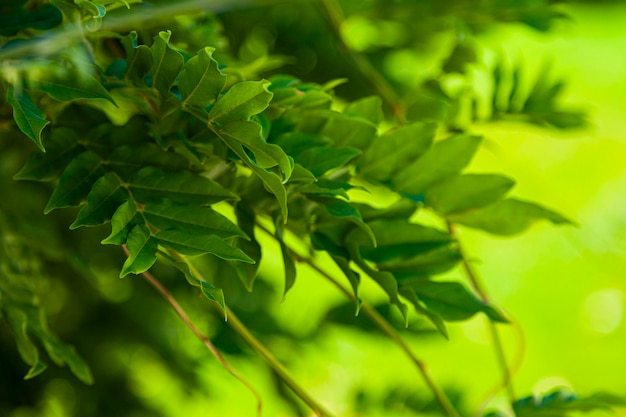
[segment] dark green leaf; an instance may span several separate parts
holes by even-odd
[[[135,81],[142,81],[144,77],[148,72],[152,66],[153,62],[151,49],[145,45],[138,45],[136,32],[132,31],[127,35],[121,41],[126,53],[127,66],[125,74],[125,78]]]
[[[44,73],[42,77],[33,83],[33,88],[39,90],[43,91],[56,100],[63,101],[70,101],[80,99],[94,99],[98,98],[105,99],[115,105],[117,105],[109,93],[100,82],[96,80],[93,76],[87,73],[72,69],[66,70],[51,71]]]
[[[14,177],[14,179],[23,180],[27,180],[48,181],[58,176],[76,156],[84,150],[78,143],[78,137],[76,131],[66,128],[60,127],[53,130],[47,140],[46,153],[32,153],[23,167]]]
[[[170,230],[164,230],[156,233],[155,237],[160,245],[175,250],[184,255],[189,255],[193,256],[208,253],[212,254],[222,259],[227,260],[239,261],[247,263],[252,263],[256,262],[239,249],[231,246],[222,239],[214,235],[203,235],[191,234],[181,231],[172,229]]]
[[[46,119],[46,115],[36,105],[26,91],[22,90],[15,95],[13,87],[8,87],[6,97],[7,102],[12,106],[14,119],[19,129],[33,141],[41,151],[46,152],[41,141],[41,134],[43,130],[50,122]]]
[[[171,31],[161,32],[154,38],[153,44],[150,49],[152,54],[152,65],[150,72],[152,79],[152,87],[159,91],[163,97],[167,97],[171,86],[174,82],[183,64],[183,58],[181,54],[171,48],[169,43]]]
[[[279,220],[275,224],[276,232],[276,236],[279,243],[283,260],[284,266],[285,284],[283,294],[283,298],[286,297],[287,292],[292,288],[295,282],[296,278],[296,268],[294,260],[288,248],[284,242],[283,237],[283,225]]]
[[[182,203],[191,203],[205,205],[214,203],[228,199],[234,199],[238,197],[214,181],[202,176],[196,175],[186,171],[174,172],[168,172],[157,168],[147,167],[140,170],[136,176],[132,179],[129,185],[136,199],[142,202],[154,201],[166,198]]]
[[[96,154],[90,151],[85,151],[77,157],[67,166],[59,180],[59,182],[52,194],[44,211],[46,213],[58,208],[77,205],[86,197],[95,181],[103,174],[102,161]]]
[[[447,339],[449,338],[446,325],[441,316],[427,308],[422,303],[417,297],[414,290],[408,287],[401,287],[399,290],[400,294],[408,300],[414,307],[417,312],[427,317],[439,332]]]
[[[223,290],[220,288],[218,288],[206,281],[200,281],[200,288],[203,295],[208,299],[216,303],[221,306],[221,307],[224,312],[224,318],[226,321],[227,317],[226,308]]]
[[[212,209],[208,207],[189,205],[183,205],[168,201],[161,201],[159,202],[149,202],[145,204],[141,211],[146,219],[155,227],[162,230],[169,229],[176,229],[191,234],[214,235],[220,238],[225,239],[233,237],[239,237],[248,238],[242,230],[225,217]]]
[[[195,56],[185,63],[184,67],[179,76],[179,87],[181,94],[183,106],[191,106],[206,107],[215,101],[224,87],[226,80],[226,76],[222,74],[218,67],[218,63],[212,58],[213,48],[204,47]]]
[[[392,273],[400,283],[410,283],[414,281],[422,281],[428,276],[440,274],[449,270],[459,263],[462,259],[462,256],[456,247],[448,245],[449,246],[438,247],[432,250],[409,257],[407,259],[395,260],[378,264],[379,269],[388,271]]]
[[[534,396],[522,398],[513,403],[513,408],[517,416],[524,417],[564,417],[572,415],[579,415],[580,412],[590,412],[596,410],[607,410],[616,407],[622,407],[626,405],[626,400],[622,397],[616,395],[605,393],[596,393],[586,397],[581,397],[565,389],[559,389],[540,396]]]
[[[335,198],[315,198],[316,201],[320,202],[328,214],[332,216],[350,221],[359,227],[365,234],[369,240],[369,244],[376,245],[376,238],[369,226],[364,222],[358,210],[346,201]]]
[[[395,176],[392,181],[397,191],[413,196],[423,193],[426,189],[434,184],[457,174],[468,164],[481,143],[481,137],[466,135],[456,135],[436,143],[416,161],[409,165]]]
[[[421,156],[431,146],[437,127],[436,123],[415,123],[410,125],[393,130],[374,141],[370,147],[366,149],[362,156],[358,161],[357,168],[360,174],[369,179],[380,181],[387,181],[393,177],[395,173],[401,170]]]
[[[525,230],[534,222],[540,220],[548,220],[555,224],[574,224],[573,222],[557,213],[536,204],[515,199],[505,199],[489,206],[480,209],[448,216],[450,222],[464,225],[470,227],[483,230],[493,234],[502,235],[511,235],[519,233]]]
[[[244,120],[248,120],[251,116],[262,112],[269,104],[273,94],[268,90],[269,82],[265,80],[260,81],[245,81],[236,84],[227,91],[225,95],[218,99],[208,115],[210,123],[222,124],[233,121]]]
[[[353,117],[332,112],[330,117],[321,133],[322,134],[332,139],[335,147],[346,147],[355,148],[363,151],[369,147],[376,136],[377,132],[376,126],[371,122],[358,117]]]
[[[126,241],[126,245],[129,255],[121,270],[120,277],[124,277],[130,273],[136,274],[140,274],[146,271],[153,266],[157,259],[156,253],[157,251],[157,242],[152,236],[147,226],[143,225],[136,225],[131,229]]]
[[[262,257],[262,248],[256,239],[255,232],[256,217],[252,208],[244,202],[238,202],[235,206],[235,213],[239,227],[249,236],[250,240],[238,240],[235,245],[253,259],[255,263],[247,264],[237,263],[233,264],[237,275],[248,291],[252,291],[255,280],[257,276],[260,261]]]
[[[472,294],[461,284],[457,282],[443,282],[423,281],[410,286],[414,291],[417,296],[426,306],[430,310],[435,312],[447,321],[454,321],[465,320],[471,317],[478,312],[483,312],[494,321],[503,322],[507,322],[506,318],[499,312],[491,306],[482,302]]]
[[[360,154],[362,154],[360,150],[353,148],[342,148],[336,149],[326,146],[310,148],[301,153],[295,160],[316,176],[320,176],[329,170],[341,167]]]
[[[116,174],[110,172],[97,180],[93,186],[87,197],[87,203],[81,208],[76,219],[69,228],[74,229],[83,226],[93,226],[103,224],[111,218],[116,210],[128,197],[128,192],[123,188],[119,178]]]
[[[427,190],[425,194],[425,204],[444,214],[452,214],[472,209],[480,208],[496,202],[500,199],[511,189],[515,182],[511,179],[500,175],[478,174],[466,174],[455,176],[434,185]]]
[[[118,207],[111,219],[111,224],[112,230],[110,235],[101,242],[103,244],[113,244],[120,245],[126,243],[127,237],[130,230],[137,224],[143,224],[136,220],[137,208],[135,204],[131,199]]]
[[[337,256],[331,254],[331,256],[334,261],[344,274],[348,280],[350,284],[354,294],[356,301],[355,305],[356,309],[355,311],[355,315],[358,315],[362,303],[359,295],[360,275],[350,267],[350,263],[349,260],[341,256]]]

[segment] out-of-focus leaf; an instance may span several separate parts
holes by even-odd
[[[240,202],[235,205],[235,213],[238,225],[250,239],[245,241],[240,239],[236,242],[236,246],[248,255],[255,262],[245,264],[241,263],[237,263],[233,265],[238,276],[248,291],[252,291],[255,280],[257,276],[260,261],[262,257],[262,249],[255,236],[255,227],[256,221],[255,214],[250,206],[243,202]]]
[[[423,193],[426,189],[434,184],[457,174],[468,164],[481,143],[481,137],[466,135],[456,135],[436,143],[416,161],[405,168],[392,179],[395,189],[405,194],[413,196]]]
[[[22,168],[14,177],[14,179],[23,180],[27,180],[48,181],[58,176],[76,156],[85,149],[78,145],[78,137],[76,132],[70,129],[60,127],[53,130],[47,139],[46,150],[46,154],[38,153],[32,153]]]
[[[419,157],[431,146],[437,125],[433,123],[415,123],[391,131],[375,140],[365,151],[357,163],[358,172],[366,178],[381,181],[389,181],[395,173],[401,170]]]
[[[452,177],[436,184],[429,188],[425,193],[425,204],[444,214],[451,214],[483,207],[496,202],[506,194],[511,189],[515,182],[511,179],[500,175],[486,174],[465,174]]]
[[[440,315],[428,309],[418,298],[415,292],[412,288],[408,287],[400,287],[399,291],[401,295],[407,299],[414,307],[417,312],[427,317],[439,332],[441,334],[447,339],[449,338],[446,325],[444,321]]]
[[[351,103],[344,109],[343,114],[350,115],[359,116],[377,125],[380,124],[384,117],[382,109],[382,100],[377,96],[369,96],[371,97],[366,97]]]
[[[45,113],[37,107],[30,96],[26,91],[22,90],[16,94],[13,87],[8,87],[6,95],[6,99],[13,109],[13,116],[18,128],[34,142],[41,151],[46,152],[41,141],[41,135],[43,130],[50,122],[46,117]]]
[[[60,70],[54,71],[50,71],[43,74],[40,78],[33,82],[32,87],[34,89],[43,91],[53,98],[60,101],[70,101],[80,99],[92,99],[99,98],[107,100],[114,105],[117,105],[109,93],[100,82],[91,75],[84,72],[79,72],[73,69],[69,70]]]
[[[423,281],[410,286],[417,296],[426,306],[430,310],[435,312],[447,321],[454,321],[465,320],[471,317],[478,312],[482,312],[492,319],[499,322],[507,322],[506,318],[499,312],[491,306],[482,302],[472,294],[461,284],[457,282],[443,282]]]
[[[142,81],[144,77],[148,72],[152,66],[153,62],[152,53],[149,47],[145,45],[138,45],[137,38],[137,32],[133,31],[123,38],[122,38],[121,42],[125,50],[127,63],[125,74],[125,78],[135,81]]]
[[[514,199],[506,199],[483,208],[453,215],[447,216],[450,222],[464,225],[470,227],[483,230],[490,233],[500,235],[511,235],[519,233],[525,230],[534,222],[540,220],[548,220],[555,224],[574,224],[573,222],[559,214],[543,207],[537,204]]]
[[[513,403],[513,408],[517,416],[524,417],[564,417],[572,415],[576,413],[610,409],[614,407],[622,407],[626,405],[626,398],[612,394],[600,392],[584,397],[578,395],[564,389],[560,389],[540,396],[531,396],[519,399]]]

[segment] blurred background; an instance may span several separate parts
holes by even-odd
[[[449,130],[483,134],[486,140],[469,171],[502,173],[517,180],[513,196],[539,202],[578,222],[578,227],[557,227],[541,223],[519,237],[501,238],[462,228],[458,236],[494,301],[515,318],[514,324],[501,327],[507,358],[515,369],[513,385],[518,398],[563,387],[584,396],[600,391],[626,396],[626,325],[623,321],[626,260],[626,94],[626,3],[619,1],[556,2],[542,1],[381,1],[341,1],[341,9],[321,8],[311,2],[216,4],[216,13],[195,13],[144,22],[143,37],[162,29],[186,30],[190,33],[179,46],[192,51],[206,45],[215,45],[218,62],[243,64],[242,78],[288,73],[307,81],[324,83],[341,77],[349,80],[335,89],[340,102],[382,92],[366,71],[373,69],[386,80],[386,112],[391,116],[393,99],[404,105],[408,120],[436,120]],[[52,367],[34,380],[22,380],[29,367],[22,363],[6,326],[0,328],[0,415],[9,417],[156,416],[253,416],[254,398],[222,369],[153,289],[137,278],[116,278],[124,255],[97,243],[108,234],[108,228],[67,231],[73,213],[41,214],[49,191],[39,184],[16,183],[10,179],[23,162],[24,152],[3,142],[4,157],[1,188],[7,195],[0,208],[23,222],[18,226],[32,231],[33,243],[19,250],[33,253],[33,268],[42,272],[37,290],[51,327],[62,339],[72,343],[91,366],[96,383],[89,387],[76,380],[67,369]],[[333,287],[304,266],[298,268],[298,281],[283,302],[280,250],[268,238],[254,294],[249,296],[240,288],[224,288],[233,308],[314,395],[341,416],[408,416],[438,413],[420,377],[396,346],[373,330],[364,319],[351,317],[352,308]],[[467,416],[507,407],[485,317],[480,315],[467,322],[449,325],[449,342],[422,324],[417,316],[405,333],[415,352],[428,363],[434,376]],[[156,269],[199,326],[226,355],[227,359],[263,393],[267,416],[305,416],[309,414],[222,321],[220,317],[169,268]],[[365,282],[362,296],[404,326],[385,305],[385,295],[373,284]],[[30,213],[16,213],[9,198],[20,195],[42,203]],[[544,91],[539,105],[528,106],[533,91]],[[58,240],[37,243],[38,230]],[[140,10],[158,10],[159,3],[132,6]],[[69,247],[79,255],[69,259],[61,247]],[[447,273],[450,278],[462,278],[460,267]],[[333,16],[343,22],[332,31]],[[594,415],[609,415],[609,411],[593,411]],[[536,88],[543,79],[549,85]],[[550,88],[562,81],[562,88]]]

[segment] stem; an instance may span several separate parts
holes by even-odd
[[[430,373],[428,366],[413,353],[411,349],[398,332],[382,315],[368,304],[361,302],[360,309],[373,323],[395,343],[397,344],[419,370],[435,398],[448,417],[460,417],[458,413],[446,395],[437,385],[434,381]],[[309,258],[298,255],[293,249],[288,247],[288,249],[298,260],[307,264],[320,275],[327,279],[354,303],[358,302],[357,297],[337,281],[332,275],[325,271]],[[273,233],[264,226],[257,223],[257,227],[276,240],[278,239]]]
[[[207,336],[201,333],[172,294],[152,275],[148,272],[144,272],[140,275],[151,285],[166,299],[185,324],[207,348],[220,363],[233,377],[239,381],[252,393],[256,400],[257,404],[257,417],[261,417],[262,413],[262,398],[256,389],[242,376],[234,370]],[[122,246],[128,257],[129,253],[125,244]]]
[[[262,358],[276,373],[283,382],[307,405],[311,408],[318,417],[334,417],[333,414],[317,401],[290,375],[288,370],[278,360],[270,351],[267,347],[255,337],[230,308],[226,307],[226,311],[222,311],[228,318],[227,322],[236,333],[254,350],[259,354]],[[203,279],[202,275],[192,263],[187,259],[174,252],[170,252],[176,259],[187,263],[192,272],[198,277]],[[219,305],[215,303],[215,307],[221,310]]]
[[[279,376],[283,382],[287,384],[298,397],[305,403],[320,417],[333,417],[333,414],[311,397],[311,395],[294,380],[286,369],[276,358],[247,328],[238,318],[228,306],[226,311],[229,318],[228,322],[235,331],[245,340],[247,344],[261,356],[265,361]]]
[[[325,17],[332,30],[333,35],[336,39],[337,44],[346,56],[352,60],[359,71],[369,82],[378,93],[386,104],[391,110],[397,122],[403,124],[406,120],[406,110],[400,101],[398,95],[390,84],[371,63],[366,57],[350,48],[344,41],[341,35],[340,29],[344,19],[340,6],[336,0],[320,0],[320,6]]]
[[[508,365],[502,341],[496,324],[489,318],[489,327],[497,360],[502,373],[502,385],[506,390],[508,398],[511,404],[516,401],[516,397],[512,382],[512,377],[510,369]],[[453,224],[447,221],[447,225],[449,234],[457,239],[458,243],[458,249],[461,255],[463,268],[472,286],[481,299],[485,303],[491,303],[490,299],[484,287],[480,281],[477,274],[468,261],[454,228]]]

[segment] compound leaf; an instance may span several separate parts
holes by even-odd
[[[191,106],[206,107],[215,101],[224,87],[226,80],[226,76],[222,74],[218,67],[218,63],[212,58],[213,48],[206,47],[202,49],[193,57],[186,62],[179,76],[179,85],[183,106]]]
[[[94,183],[92,188],[87,197],[87,203],[81,208],[75,221],[71,224],[70,229],[75,229],[82,226],[93,226],[102,224],[111,219],[112,216],[121,203],[128,197],[127,191],[123,188],[118,176],[115,173],[109,172]]]
[[[133,31],[123,38],[122,38],[121,42],[125,50],[126,54],[127,65],[125,74],[125,78],[135,81],[141,81],[151,68],[153,63],[152,53],[149,47],[145,45],[138,45],[137,38],[137,32]]]
[[[222,239],[214,235],[194,235],[179,230],[172,229],[160,231],[155,236],[161,246],[173,249],[182,254],[192,256],[210,253],[222,259],[226,260],[241,261],[247,263],[252,263],[256,262],[239,249],[231,246]]]
[[[167,97],[171,86],[174,82],[183,64],[183,59],[182,55],[170,47],[169,42],[171,35],[170,31],[160,32],[154,39],[153,44],[150,49],[152,54],[152,65],[150,72],[152,79],[152,87],[159,91],[163,97]]]
[[[123,277],[131,273],[136,274],[140,274],[148,270],[157,261],[157,242],[146,225],[139,225],[133,227],[128,235],[126,242],[126,247],[129,253],[129,256],[123,266],[119,277]]]
[[[219,98],[208,114],[209,123],[223,124],[228,122],[240,120],[248,120],[251,116],[262,112],[269,104],[273,94],[268,89],[270,82],[266,80],[260,81],[246,81],[235,84],[227,91],[225,95]]]
[[[137,209],[136,205],[132,200],[128,200],[117,208],[111,219],[111,224],[112,230],[109,236],[100,243],[105,244],[113,244],[120,245],[125,243],[129,232],[135,224],[134,223],[134,219],[136,219]]]

